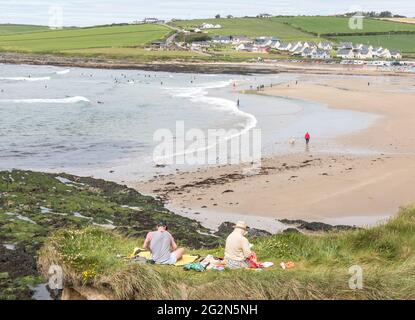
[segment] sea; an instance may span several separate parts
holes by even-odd
[[[369,149],[362,150],[346,148],[336,143],[335,138],[344,135],[351,134],[368,127],[378,119],[376,115],[345,110],[331,109],[324,105],[307,101],[241,93],[244,89],[255,91],[258,86],[268,87],[279,83],[298,80],[302,75],[290,74],[266,75],[234,75],[190,74],[128,70],[109,70],[0,64],[0,170],[21,169],[51,172],[64,172],[128,183],[181,170],[193,169],[204,164],[175,164],[159,165],[154,156],[160,141],[156,139],[160,132],[171,132],[174,141],[179,140],[178,127],[184,128],[185,133],[194,130],[208,137],[209,130],[224,130],[230,134],[223,138],[231,140],[256,129],[261,135],[261,155],[310,152],[302,141],[307,130],[312,136],[311,152],[356,154],[377,152]],[[200,148],[212,146],[207,141]]]

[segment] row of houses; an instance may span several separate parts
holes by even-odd
[[[397,50],[390,50],[386,48],[380,47],[374,47],[370,45],[358,44],[354,44],[350,42],[343,42],[338,45],[337,56],[343,59],[371,59],[378,58],[389,59],[393,59],[400,60],[402,57],[401,53]]]
[[[209,41],[198,42],[192,44],[193,47],[202,48],[207,48],[212,44],[233,45],[236,51],[248,52],[265,53],[275,50],[286,52],[294,56],[316,59],[330,59],[336,50],[337,57],[344,59],[374,59],[378,58],[385,59],[393,59],[398,60],[402,58],[400,52],[398,51],[380,47],[374,47],[370,45],[356,44],[349,42],[344,42],[337,45],[327,41],[323,41],[318,43],[310,41],[284,42],[277,37],[269,36],[264,36],[253,39],[245,36],[215,36]]]
[[[255,39],[254,43],[250,45],[244,44],[240,44],[234,48],[238,51],[246,51],[263,52],[264,48],[268,48],[269,50],[274,49],[281,51],[285,51],[293,55],[315,59],[329,59],[331,56],[332,44],[328,42],[322,42],[318,43],[310,42],[303,42],[285,43],[276,38],[272,37],[262,37],[258,39]]]

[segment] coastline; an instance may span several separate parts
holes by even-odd
[[[368,112],[381,116],[372,126],[353,134],[336,138],[333,142],[341,146],[356,148],[367,147],[377,151],[371,154],[329,154],[321,153],[311,145],[309,152],[287,155],[276,155],[263,159],[260,175],[244,176],[240,174],[244,166],[226,166],[210,168],[200,168],[192,172],[182,172],[175,175],[161,176],[146,182],[141,182],[134,185],[138,190],[163,198],[175,212],[209,224],[225,216],[234,216],[236,220],[244,216],[254,223],[253,227],[262,228],[269,226],[270,222],[269,218],[276,220],[284,218],[364,226],[373,225],[384,220],[397,212],[400,206],[411,205],[415,195],[412,190],[415,180],[415,133],[411,121],[415,115],[415,111],[410,107],[415,95],[412,82],[405,77],[395,78],[393,82],[374,77],[369,79],[356,77],[335,78],[330,76],[310,78],[306,76],[299,80],[299,84],[286,83],[267,88],[260,94],[312,101],[325,104],[330,108]]]
[[[4,52],[0,52],[0,64],[8,64],[45,65],[65,67],[73,67],[103,69],[137,70],[182,73],[226,74],[237,74],[241,75],[256,74],[301,73],[305,74],[336,75],[355,75],[368,76],[372,75],[391,76],[411,76],[411,73],[394,70],[380,70],[374,66],[355,66],[335,64],[321,64],[305,62],[291,62],[287,61],[271,62],[226,62],[216,61],[212,62],[194,61],[185,61],[173,60],[164,62],[160,61],[153,61],[146,63],[122,58],[116,59],[105,57],[69,56],[53,54],[35,54]]]

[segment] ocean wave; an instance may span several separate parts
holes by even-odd
[[[63,75],[68,73],[72,70],[68,69],[64,69],[66,70],[57,71],[56,74],[61,75]]]
[[[71,104],[81,102],[89,102],[91,101],[86,98],[81,96],[76,96],[72,97],[61,98],[49,99],[0,99],[0,103],[26,103],[30,104],[35,103],[39,103],[52,104],[50,103],[59,104]]]
[[[221,140],[223,141],[227,141],[240,136],[246,133],[257,126],[257,120],[255,116],[249,113],[243,111],[238,108],[236,102],[224,98],[208,96],[208,90],[210,89],[227,87],[233,83],[234,80],[220,81],[203,84],[195,87],[175,88],[166,88],[172,96],[186,98],[200,105],[210,105],[219,110],[219,111],[231,113],[246,119],[242,129],[237,133],[228,135]],[[180,152],[157,159],[159,160],[163,160],[172,158],[178,156],[186,155],[208,150],[215,147],[219,142],[207,146],[182,152]]]
[[[0,80],[7,81],[28,81],[32,82],[37,81],[47,81],[51,79],[50,77],[0,77]]]

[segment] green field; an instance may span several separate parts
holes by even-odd
[[[50,30],[44,26],[2,24],[0,28],[0,51],[36,53],[54,53],[72,55],[100,56],[115,59],[130,59],[148,62],[153,60],[196,59],[205,60],[210,58],[196,52],[155,50],[144,50],[143,46],[155,40],[164,39],[173,32],[169,27],[161,25],[120,25],[83,28],[69,28],[62,30]],[[406,56],[415,57],[415,24],[401,23],[397,22],[365,18],[362,30],[350,30],[348,23],[349,19],[341,17],[306,16],[286,17],[260,18],[233,18],[185,20],[176,20],[170,23],[172,26],[188,29],[194,28],[204,23],[220,24],[224,28],[207,30],[208,35],[244,35],[252,37],[263,36],[274,36],[284,41],[323,41],[329,39],[335,42],[348,41],[369,44],[400,50]],[[271,58],[282,58],[274,55],[237,53],[229,49],[227,53],[219,52],[211,52],[211,60],[240,61],[254,59],[258,57]],[[373,33],[368,36],[363,33]]]
[[[286,23],[295,28],[320,35],[324,35],[342,33],[348,33],[352,34],[357,33],[381,32],[385,33],[392,32],[402,32],[404,31],[415,32],[415,25],[389,21],[365,18],[363,22],[363,29],[359,30],[359,29],[354,30],[349,28],[349,18],[337,17],[322,17],[309,16],[305,17],[287,17],[275,18],[277,21]]]
[[[16,34],[0,35],[0,50],[7,51],[32,52],[37,53],[60,52],[66,50],[93,48],[131,46],[136,46],[145,44],[155,40],[164,38],[172,31],[168,28],[160,25],[126,25],[124,26],[112,26],[89,28],[82,28],[25,33],[23,34]]]
[[[31,32],[48,31],[49,29],[48,27],[44,26],[25,25],[7,24],[0,24],[0,35],[6,34],[10,34],[27,33]]]
[[[415,53],[415,33],[413,34],[384,35],[362,36],[350,36],[336,37],[336,41],[341,41],[358,43],[369,44],[373,46],[380,46],[385,47],[389,49],[396,49],[400,50],[405,54],[409,54],[413,56]]]
[[[275,18],[271,19],[247,18],[242,18],[228,19],[224,18],[222,19],[209,19],[187,20],[176,21],[172,22],[172,25],[183,28],[189,28],[196,27],[205,22],[207,23],[218,24],[222,25],[223,29],[215,29],[207,30],[210,35],[242,35],[254,37],[257,36],[275,36],[285,41],[307,40],[311,41],[316,40],[316,36],[304,32],[290,26]]]

